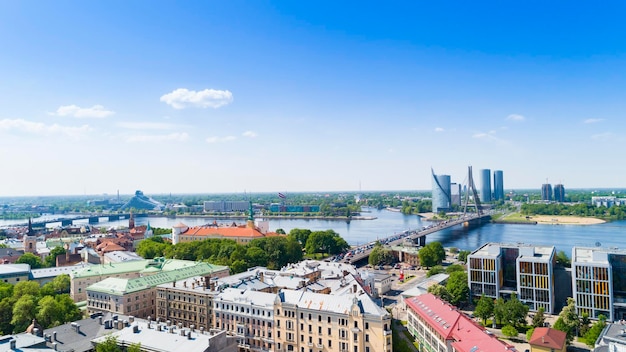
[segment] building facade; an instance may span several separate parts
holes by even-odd
[[[493,175],[494,181],[493,190],[494,196],[494,200],[498,201],[500,200],[504,200],[503,174],[503,170],[495,170]]]
[[[563,184],[556,184],[554,187],[554,201],[559,202],[565,202],[565,189]]]
[[[123,278],[108,278],[87,287],[87,310],[89,314],[109,312],[135,316],[140,318],[155,317],[157,310],[157,286],[166,283],[180,284],[184,286],[193,284],[191,278],[199,276],[212,277],[224,276],[228,275],[228,267],[222,266],[216,266],[202,262],[191,262],[188,266],[169,271],[164,271],[151,275],[127,279]]]
[[[572,288],[578,314],[587,313],[591,319],[598,319],[600,315],[604,315],[608,321],[614,321],[626,319],[626,251],[622,250],[593,247],[573,247],[572,252]]]
[[[275,351],[286,352],[334,351],[339,352],[392,352],[392,343],[391,317],[387,311],[375,304],[367,294],[348,294],[339,296],[289,290],[283,290],[276,295],[274,306]]]
[[[203,206],[204,212],[244,212],[248,210],[249,206],[249,201],[204,201]]]
[[[551,184],[543,184],[541,187],[541,197],[542,201],[552,201],[553,199],[553,192]]]
[[[432,210],[435,214],[441,211],[447,211],[451,210],[451,184],[449,175],[436,175],[432,169]]]
[[[495,298],[502,297],[508,298],[514,292],[518,299],[527,305],[531,311],[536,311],[542,306],[547,313],[555,313],[554,275],[555,255],[555,246],[532,246],[521,244],[488,243],[468,256],[468,285],[470,289],[470,296],[477,299],[482,295]]]
[[[491,169],[481,169],[479,173],[480,173],[481,177],[481,183],[479,196],[481,202],[486,203],[491,202],[492,198],[491,179]]]
[[[216,329],[228,331],[229,335],[237,337],[240,351],[274,351],[274,302],[277,294],[254,291],[226,288],[214,298],[213,305],[213,318]]]

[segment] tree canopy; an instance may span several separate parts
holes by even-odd
[[[442,262],[446,257],[445,250],[440,242],[431,242],[419,250],[418,254],[420,261],[420,265],[427,267],[431,267]]]

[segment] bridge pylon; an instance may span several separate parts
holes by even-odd
[[[467,188],[465,193],[465,197],[463,215],[465,218],[467,211],[468,205],[475,207],[477,215],[482,216],[482,208],[475,185],[473,178],[472,170],[472,166],[468,166]],[[473,198],[473,204],[469,204],[469,200],[470,190],[471,190]]]

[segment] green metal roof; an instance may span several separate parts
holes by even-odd
[[[155,258],[155,259],[113,263],[101,265],[95,265],[83,268],[74,271],[69,275],[73,278],[83,278],[95,276],[107,276],[133,272],[146,273],[146,274],[164,271],[170,271],[188,267],[196,266],[198,263],[193,261],[179,260],[173,259]],[[225,268],[224,266],[212,266],[217,270]]]
[[[188,279],[188,278],[198,276],[208,275],[214,272],[226,269],[226,266],[219,266],[201,262],[186,262],[193,264],[168,271],[162,271],[156,274],[135,278],[126,279],[124,278],[108,278],[87,287],[87,291],[92,291],[118,295],[144,290],[161,284]]]

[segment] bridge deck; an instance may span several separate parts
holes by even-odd
[[[407,231],[399,235],[393,235],[378,241],[384,244],[392,246],[402,244],[406,239],[413,240],[424,237],[428,235],[448,228],[468,222],[476,221],[477,220],[490,217],[490,214],[485,214],[479,215],[476,214],[472,215],[468,215],[460,218],[443,221],[419,230]],[[343,262],[353,264],[363,259],[368,257],[372,249],[362,246],[356,249],[356,251],[363,250],[358,253],[353,254],[348,258],[343,260]]]

